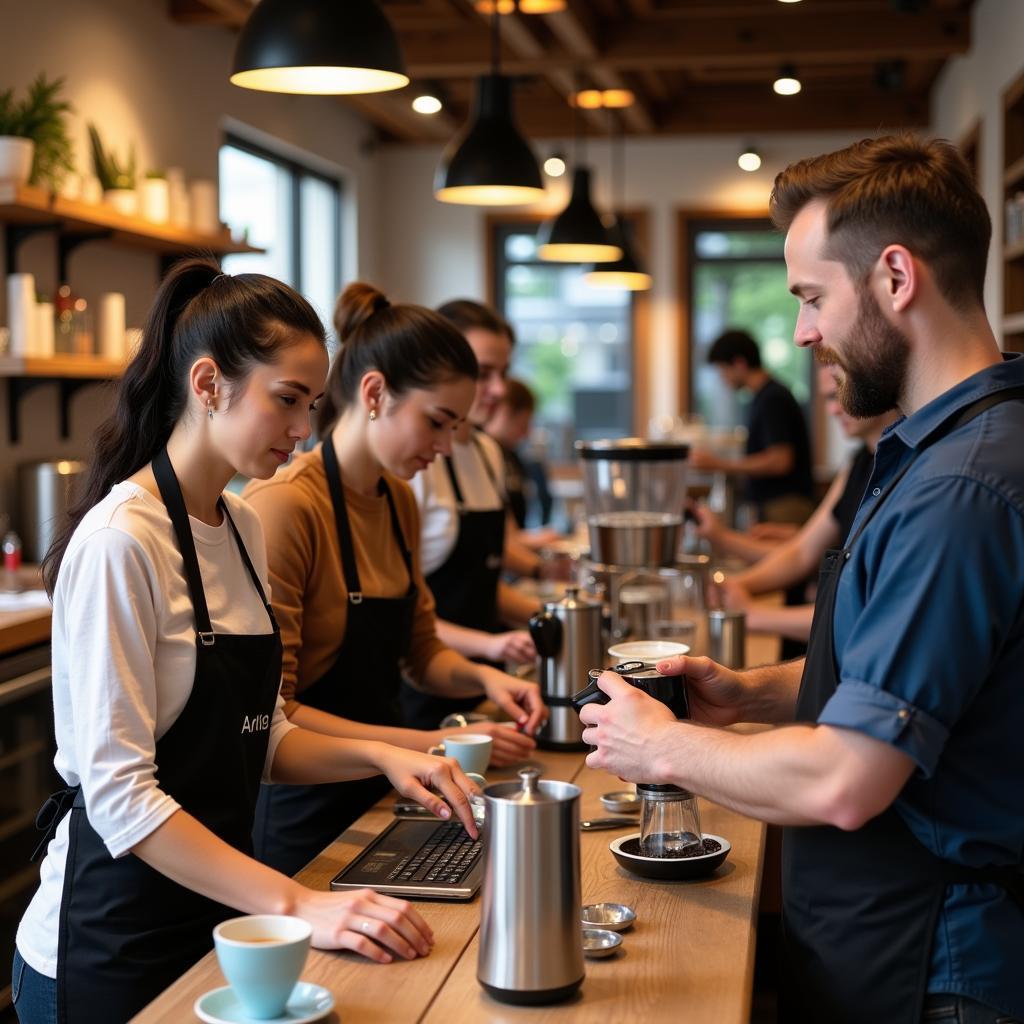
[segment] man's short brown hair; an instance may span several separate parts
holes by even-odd
[[[821,199],[826,203],[828,241],[824,257],[842,262],[855,282],[863,281],[887,244],[901,244],[929,266],[941,293],[954,308],[965,312],[983,305],[984,280],[992,222],[966,163],[954,146],[944,139],[926,141],[909,134],[862,140],[843,149],[792,164],[776,177],[770,201],[772,219],[778,229],[786,232],[801,209],[810,202]]]

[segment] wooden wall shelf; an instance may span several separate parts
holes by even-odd
[[[57,355],[48,358],[8,356],[0,357],[0,378],[29,378],[105,380],[120,377],[125,365],[123,361],[94,356]]]
[[[100,231],[106,240],[168,254],[179,254],[201,250],[210,250],[218,254],[263,252],[258,248],[233,241],[227,230],[211,235],[168,225],[157,224],[138,217],[127,217],[108,206],[69,200],[51,194],[42,188],[5,183],[0,185],[0,221],[10,225],[26,227],[53,227],[65,235],[95,235]]]

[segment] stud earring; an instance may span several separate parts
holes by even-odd
[[[214,415],[213,408],[212,400],[208,400],[207,405],[207,414],[209,419],[212,419]]]
[[[376,409],[371,409],[369,413],[369,420],[372,422],[377,420],[377,414]]]

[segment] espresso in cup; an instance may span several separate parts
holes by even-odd
[[[260,1021],[281,1016],[303,969],[310,947],[312,928],[305,920],[285,915],[253,915],[227,920],[218,925],[213,931],[216,954],[222,971],[247,1016]]]
[[[483,775],[489,763],[492,747],[492,738],[487,735],[468,733],[445,737],[441,744],[430,748],[430,753],[443,755],[455,759],[464,772]]]

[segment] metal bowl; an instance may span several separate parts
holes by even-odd
[[[703,838],[714,840],[721,844],[721,849],[713,853],[692,857],[668,858],[652,858],[633,853],[623,847],[633,841],[639,846],[640,832],[616,838],[609,847],[619,865],[632,874],[647,878],[666,880],[694,879],[708,876],[723,863],[731,850],[730,842],[721,836],[704,833]]]
[[[622,944],[622,937],[616,932],[604,929],[584,928],[582,932],[583,942],[583,951],[586,956],[596,959],[610,957]]]
[[[636,912],[627,905],[612,903],[598,903],[583,906],[581,913],[581,921],[586,928],[595,929],[603,929],[615,932],[620,932],[629,929],[636,922]]]
[[[637,793],[633,791],[617,791],[604,794],[600,798],[601,802],[605,809],[613,813],[623,813],[627,814],[638,813],[640,809],[640,799]]]

